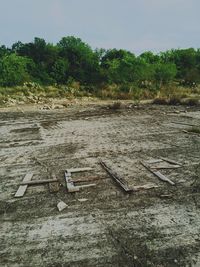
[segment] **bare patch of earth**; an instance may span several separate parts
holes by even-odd
[[[126,104],[122,109],[115,111],[107,108],[107,104],[93,103],[86,105],[76,105],[62,110],[40,110],[29,107],[21,107],[22,111],[9,109],[2,109],[0,113],[0,161],[0,267],[19,267],[37,266],[56,267],[131,266],[140,267],[147,266],[165,267],[172,266],[200,266],[200,135],[186,132],[193,125],[200,126],[200,110],[196,107],[191,108],[147,105],[137,106]],[[96,181],[96,187],[86,188],[76,193],[67,193],[64,178],[64,170],[68,168],[85,167],[94,167],[91,173],[77,174],[73,177],[82,178],[99,177]],[[59,192],[50,194],[47,185],[33,186],[28,188],[23,198],[15,200],[14,196],[24,175],[29,172],[34,172],[34,179],[48,179],[53,171],[62,185]],[[183,168],[162,170],[162,173],[175,182],[175,186],[160,181],[141,165],[140,161],[158,158],[165,157],[183,164]],[[150,183],[157,184],[157,188],[127,194],[123,192],[99,165],[99,159],[103,159],[114,169],[124,177],[130,187]],[[60,213],[56,206],[61,199],[69,206]],[[80,199],[88,200],[80,203]]]

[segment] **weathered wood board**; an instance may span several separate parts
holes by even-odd
[[[153,171],[150,166],[147,165],[142,162],[140,163],[147,169],[161,180],[167,182],[172,185],[175,185],[175,183],[158,171]]]
[[[24,181],[19,184],[21,185],[36,185],[48,183],[54,183],[59,181],[56,179],[47,179],[45,180],[36,180],[28,181],[24,182]]]
[[[75,168],[67,169],[66,171],[69,173],[83,172],[88,171],[92,171],[93,169],[89,167],[84,167],[86,168]]]
[[[117,181],[118,186],[119,184],[121,188],[126,192],[130,192],[134,190],[134,189],[128,187],[128,185],[124,179],[117,174],[111,169],[107,166],[105,162],[101,161],[100,162],[101,166],[105,169],[108,174],[115,180],[116,183]]]
[[[23,197],[25,193],[28,186],[27,184],[25,185],[20,185],[15,195],[15,197]],[[24,178],[23,181],[23,183],[31,181],[32,177],[33,177],[33,173],[27,173]]]

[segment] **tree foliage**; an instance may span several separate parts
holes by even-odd
[[[15,54],[11,54],[3,57],[0,61],[0,84],[3,86],[13,86],[22,84],[27,81],[29,80],[29,76],[27,68],[27,66],[29,62],[29,60],[20,56],[18,56]]]
[[[121,49],[97,49],[93,50],[90,46],[79,38],[72,36],[68,36],[61,39],[56,45],[46,42],[44,39],[36,37],[33,41],[28,43],[15,42],[10,49],[4,45],[0,46],[0,85],[5,86],[10,86],[19,85],[28,80],[44,85],[57,83],[58,84],[67,84],[68,80],[72,79],[84,85],[96,85],[100,83],[110,83],[121,84],[133,83],[138,85],[145,84],[152,84],[158,86],[169,83],[175,79],[181,81],[196,82],[200,82],[200,49],[195,50],[194,48],[170,50],[157,54],[150,51],[145,52],[138,56],[129,51]]]

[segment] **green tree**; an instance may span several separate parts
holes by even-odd
[[[20,85],[24,83],[25,81],[29,81],[30,77],[28,73],[27,66],[27,65],[29,62],[29,60],[20,56],[18,56],[15,54],[9,54],[11,55],[4,56],[0,61],[0,82],[1,86],[11,86]]]
[[[54,64],[52,68],[52,70],[51,75],[54,80],[58,83],[61,84],[65,84],[67,82],[69,70],[69,62],[66,60],[62,59],[58,59]]]
[[[176,65],[172,63],[168,63],[164,64],[165,63],[160,63],[156,65],[155,64],[154,75],[155,81],[157,86],[160,87],[164,84],[166,84],[173,80],[175,77],[177,73]]]
[[[60,57],[61,57],[69,62],[69,76],[73,77],[74,79],[83,83],[95,83],[97,80],[100,69],[99,65],[98,56],[91,48],[88,44],[84,43],[80,38],[76,38],[72,36],[68,36],[70,37],[63,37],[59,43],[58,42],[58,47],[60,50]]]
[[[106,74],[107,78],[107,80],[111,83],[124,83],[131,82],[135,81],[136,77],[136,59],[135,55],[128,51],[124,50],[111,49],[106,52],[101,61],[101,66]]]
[[[156,55],[151,52],[152,51],[148,51],[143,53],[139,56],[139,59],[144,60],[145,63],[152,64],[158,63],[160,60],[160,59],[159,55]]]

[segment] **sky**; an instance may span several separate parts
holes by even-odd
[[[80,38],[87,43],[93,48],[103,48],[108,49],[113,48],[129,50],[137,54],[147,51],[159,52],[174,48],[187,48],[191,47],[200,48],[200,0],[0,0],[0,45],[10,46],[17,41],[21,41],[24,43],[33,41],[34,37],[44,38],[47,42],[56,43],[63,37],[72,35]]]

